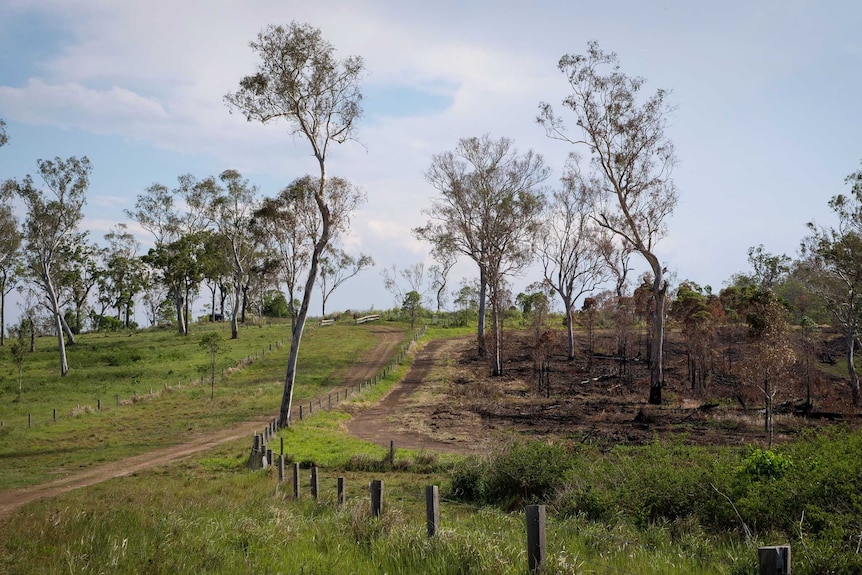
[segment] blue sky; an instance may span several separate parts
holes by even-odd
[[[832,223],[826,201],[846,189],[842,179],[860,166],[862,155],[862,34],[862,4],[849,1],[764,1],[688,2],[477,1],[473,2],[231,0],[120,2],[105,0],[4,0],[0,5],[0,115],[8,124],[9,145],[0,150],[0,180],[35,172],[36,159],[87,155],[94,165],[86,212],[86,228],[99,240],[153,181],[171,185],[185,172],[201,178],[234,167],[270,196],[295,178],[317,169],[306,142],[290,135],[285,124],[255,125],[228,111],[221,100],[256,63],[248,44],[266,24],[299,21],[318,26],[341,55],[360,54],[366,61],[364,116],[357,131],[360,143],[336,147],[328,165],[331,174],[346,177],[364,189],[369,203],[356,215],[345,248],[372,255],[378,265],[332,296],[328,309],[391,307],[393,297],[383,289],[379,270],[395,264],[400,268],[428,259],[427,247],[411,237],[410,229],[422,223],[434,191],[422,178],[433,154],[454,148],[459,138],[484,135],[512,137],[519,149],[540,152],[559,179],[570,147],[548,138],[534,120],[540,100],[559,105],[568,86],[555,64],[564,53],[584,53],[589,39],[618,54],[623,72],[647,78],[647,89],[668,88],[676,109],[669,129],[680,161],[673,175],[681,198],[657,252],[676,277],[720,288],[731,274],[747,269],[747,247],[763,244],[768,251],[795,256],[807,222]],[[453,272],[454,282],[475,272],[466,261]],[[534,273],[516,281],[516,289],[537,279]]]

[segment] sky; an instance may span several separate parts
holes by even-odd
[[[98,241],[117,223],[127,223],[147,250],[152,237],[124,216],[139,194],[156,181],[172,188],[181,173],[203,178],[232,167],[258,187],[261,196],[273,196],[297,177],[318,172],[307,141],[291,134],[287,123],[252,124],[223,104],[224,95],[237,89],[240,78],[254,72],[258,58],[248,45],[267,24],[307,23],[319,28],[341,57],[361,55],[366,68],[362,83],[364,113],[353,141],[332,149],[327,163],[329,174],[347,178],[367,193],[368,202],[355,214],[343,247],[350,253],[372,255],[376,265],[334,292],[327,310],[390,308],[394,297],[382,287],[381,269],[431,263],[427,246],[414,238],[410,230],[428,221],[424,211],[437,193],[424,177],[434,154],[454,149],[461,138],[486,135],[513,139],[517,150],[539,152],[553,171],[549,185],[558,187],[572,145],[548,138],[535,120],[540,102],[547,101],[567,118],[561,104],[570,87],[556,65],[563,54],[584,54],[591,39],[618,55],[622,72],[646,78],[646,93],[665,88],[674,107],[667,133],[674,143],[679,162],[672,174],[680,199],[656,252],[675,278],[720,289],[734,273],[748,270],[747,248],[762,244],[767,252],[795,257],[809,220],[825,226],[834,222],[827,204],[831,196],[848,191],[843,178],[860,168],[862,121],[862,3],[848,0],[730,0],[710,3],[679,0],[589,2],[577,0],[424,1],[400,0],[157,0],[121,2],[113,0],[1,0],[0,5],[0,117],[7,122],[8,145],[0,149],[0,181],[36,173],[36,159],[87,155],[93,166],[83,226]],[[453,287],[464,277],[476,276],[472,263],[463,260],[449,277]],[[539,278],[535,269],[514,281],[515,293]]]

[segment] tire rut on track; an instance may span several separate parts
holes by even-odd
[[[96,484],[111,479],[130,475],[142,470],[170,463],[228,442],[251,436],[265,427],[272,417],[262,417],[219,431],[195,436],[188,442],[164,448],[72,473],[65,477],[41,484],[0,492],[0,520],[6,520],[19,508],[33,501],[62,494],[72,490]],[[403,337],[402,331],[377,325],[373,330],[378,336],[377,344],[363,359],[352,365],[346,374],[341,385],[331,391],[347,389],[369,379],[381,370],[394,355]]]
[[[392,441],[399,448],[456,453],[467,453],[481,449],[478,443],[470,444],[464,441],[453,439],[448,440],[438,439],[426,434],[399,429],[397,425],[389,421],[390,416],[397,414],[412,403],[412,397],[425,387],[427,379],[435,367],[446,344],[446,340],[432,340],[418,351],[411,367],[401,382],[395,385],[388,395],[375,405],[353,416],[347,424],[348,431],[356,437],[388,447]]]

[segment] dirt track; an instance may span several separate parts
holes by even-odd
[[[0,491],[0,521],[9,518],[16,509],[38,499],[54,496],[111,479],[126,476],[145,469],[173,462],[230,441],[247,438],[264,428],[271,416],[250,421],[218,432],[195,436],[187,442],[118,461],[111,462],[46,483],[13,490]],[[353,386],[372,377],[392,358],[402,339],[402,332],[382,326],[375,326],[374,331],[378,337],[377,345],[369,352],[366,360],[354,364],[346,374],[340,390]]]
[[[432,340],[419,350],[410,369],[401,382],[378,404],[354,415],[346,425],[350,433],[360,438],[388,447],[392,440],[397,448],[442,452],[465,453],[481,451],[485,446],[475,433],[477,429],[469,414],[460,413],[454,416],[446,402],[440,403],[422,395],[434,392],[435,383],[428,381],[438,363],[451,356],[453,350],[462,345],[459,340]]]

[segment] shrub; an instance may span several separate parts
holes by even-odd
[[[465,460],[453,471],[452,486],[453,495],[462,499],[501,505],[505,508],[511,509],[525,504],[549,501],[565,483],[566,475],[572,464],[571,454],[563,447],[553,443],[514,441],[484,461],[474,457]]]

